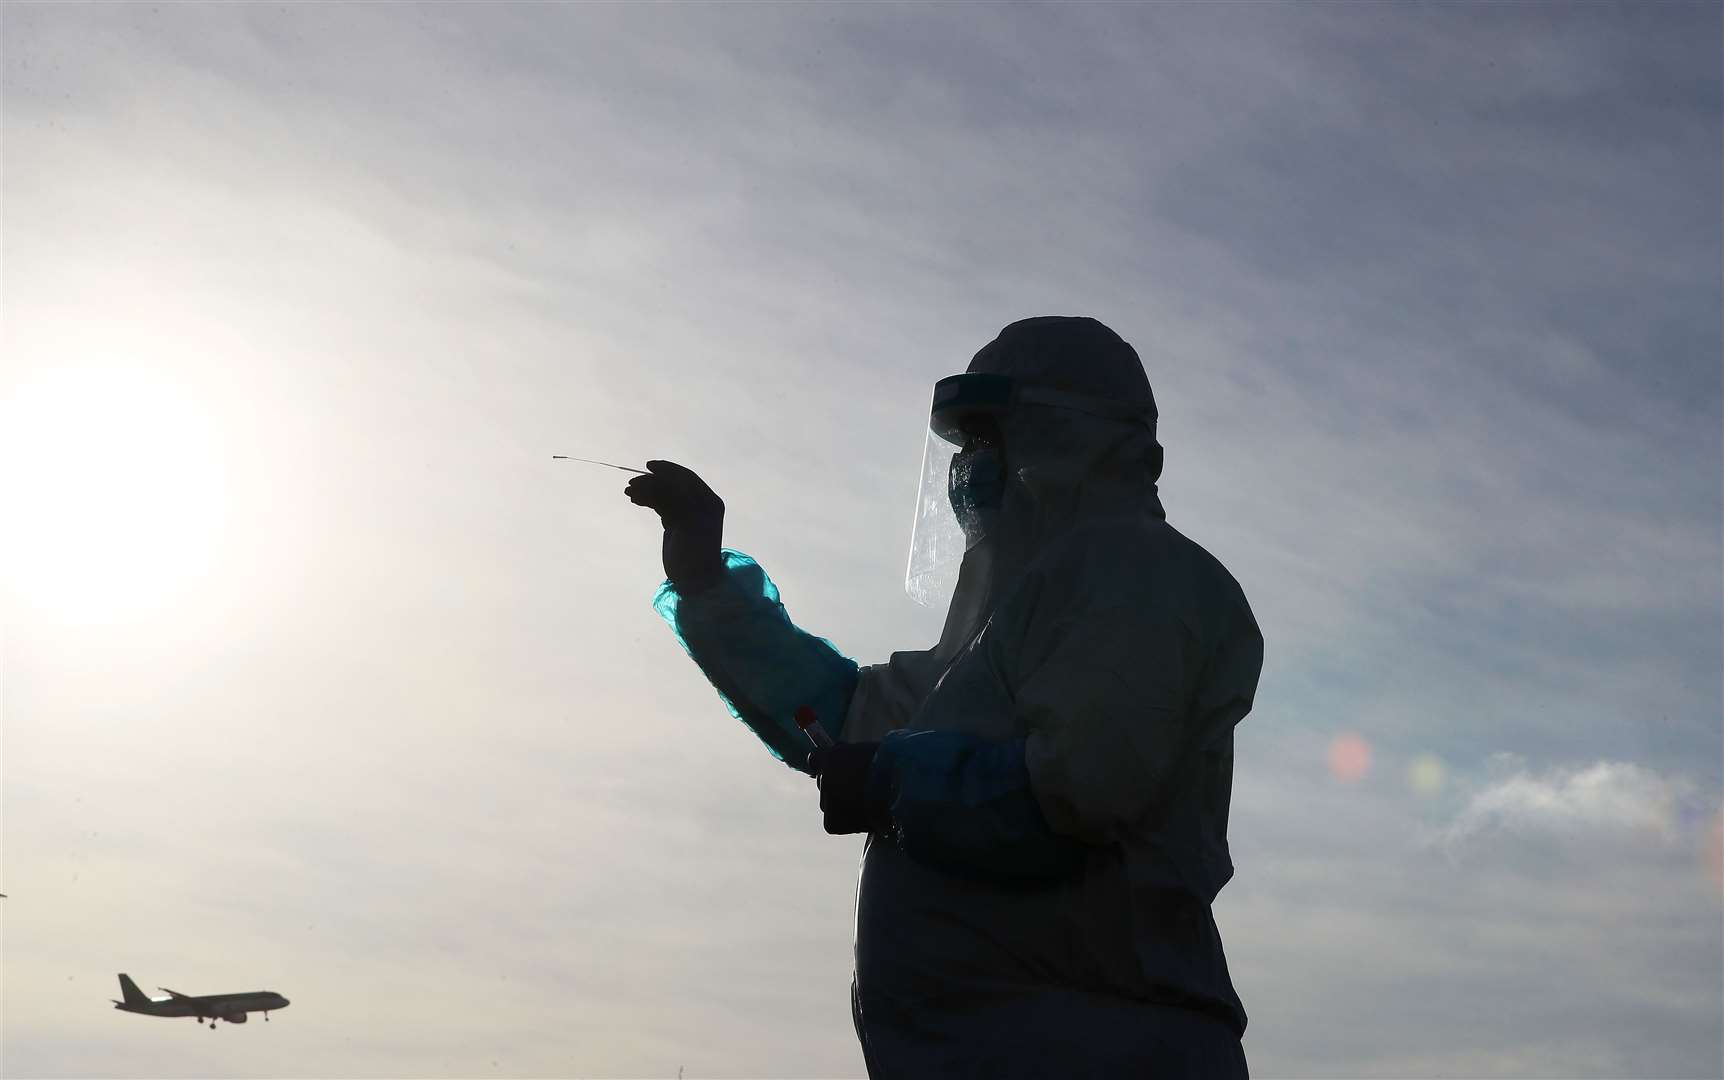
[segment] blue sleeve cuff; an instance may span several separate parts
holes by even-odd
[[[858,679],[858,665],[826,641],[797,628],[790,620],[774,584],[757,562],[739,551],[724,550],[725,572],[709,587],[685,597],[669,580],[662,584],[653,598],[654,608],[717,691],[730,713],[752,729],[775,757],[804,772],[811,744],[793,719],[798,709],[810,706],[830,734],[837,738]]]
[[[991,879],[1035,880],[1064,876],[1080,869],[1086,857],[1085,844],[1051,831],[1034,796],[1024,758],[1025,740],[991,740],[955,732],[898,730],[884,735],[869,774],[867,797],[871,805],[890,817],[893,836],[908,855],[941,870]]]

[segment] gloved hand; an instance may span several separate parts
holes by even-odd
[[[813,751],[806,762],[817,779],[826,832],[835,835],[886,830],[891,826],[887,807],[868,805],[867,790],[869,775],[879,743],[869,742],[839,745]]]
[[[656,510],[664,527],[662,558],[665,574],[682,593],[698,592],[718,581],[724,566],[721,551],[724,502],[695,472],[670,461],[654,460],[646,462],[648,473],[634,477],[624,490],[632,502]]]

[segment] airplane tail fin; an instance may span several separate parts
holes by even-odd
[[[148,1004],[150,999],[144,994],[127,974],[121,973],[118,977],[124,1000],[125,1005],[141,1005]]]

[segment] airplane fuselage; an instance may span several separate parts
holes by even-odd
[[[156,999],[145,996],[126,975],[120,975],[124,999],[113,1002],[117,1010],[159,1017],[195,1017],[201,1021],[208,1020],[213,1024],[217,1019],[237,1024],[247,1023],[247,1014],[254,1012],[268,1013],[289,1006],[290,1000],[272,990],[210,995],[184,995],[170,990],[168,998]]]

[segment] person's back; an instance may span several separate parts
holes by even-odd
[[[920,819],[914,791],[897,795],[908,829],[895,836],[869,838],[858,895],[855,1003],[858,1028],[875,1075],[907,1075],[931,1064],[935,1075],[1045,1076],[1051,1035],[1059,1069],[1113,1076],[1154,1059],[1167,1076],[1228,1077],[1244,1072],[1237,1046],[1246,1018],[1231,981],[1209,905],[1232,873],[1226,838],[1233,755],[1232,727],[1251,703],[1262,642],[1237,582],[1207,552],[1160,519],[1139,515],[1093,522],[1065,534],[1035,561],[908,721],[906,731],[947,730],[994,740],[1025,739],[1028,781],[1052,829],[1087,840],[1080,865],[1068,874],[1014,881],[985,865],[952,872],[975,847]]]

